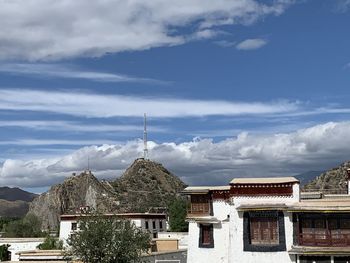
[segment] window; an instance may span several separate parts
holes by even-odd
[[[75,222],[74,221],[71,225],[71,230],[73,231],[77,230],[77,223]]]
[[[204,248],[212,248],[214,247],[213,228],[213,224],[200,224],[199,244],[199,247]]]
[[[160,229],[163,229],[163,221],[161,220],[160,219],[159,224]]]
[[[148,221],[145,221],[145,229],[149,229],[149,225]]]
[[[152,222],[153,228],[154,229],[156,229],[156,221],[154,221]]]
[[[260,245],[275,245],[279,243],[278,218],[276,217],[256,217],[250,219],[250,238],[251,244],[255,245],[259,244]]]
[[[211,208],[212,202],[211,204],[211,199],[209,195],[191,195],[191,202],[188,213],[191,214],[196,214],[207,215],[211,214],[212,209]]]
[[[284,217],[283,212],[273,211],[256,211],[252,212],[245,212],[243,216],[244,238],[244,251],[269,252],[282,251],[286,251],[284,224]]]
[[[157,232],[153,233],[153,238],[157,238],[157,233],[155,233]]]

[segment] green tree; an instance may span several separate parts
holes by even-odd
[[[32,214],[27,214],[24,218],[14,221],[10,222],[4,226],[5,237],[41,237],[45,234],[41,231],[41,223],[40,219],[36,216]]]
[[[49,235],[47,235],[43,243],[39,244],[37,248],[41,250],[59,250],[63,248],[63,242],[57,238],[53,237]]]
[[[186,200],[181,198],[175,198],[169,203],[168,207],[169,221],[170,230],[174,232],[187,232],[188,230],[188,224],[186,221],[187,212],[187,208],[188,204]]]
[[[8,249],[10,245],[6,244],[5,245],[1,245],[0,248],[0,261],[6,261],[10,260],[9,254],[9,250]]]
[[[149,233],[143,231],[135,226],[132,222],[115,217],[107,217],[100,215],[87,215],[79,223],[78,221],[79,230],[68,239],[68,243],[69,247],[67,251],[67,256],[79,258],[83,263],[122,263],[139,262],[142,253],[148,251],[151,239]]]

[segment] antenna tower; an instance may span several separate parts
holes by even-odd
[[[144,132],[143,136],[144,146],[144,159],[148,159],[148,154],[147,139],[147,124],[146,113],[144,113]]]

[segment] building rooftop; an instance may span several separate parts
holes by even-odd
[[[333,198],[335,199],[321,199],[305,200],[301,200],[300,202],[293,204],[295,205],[290,206],[288,210],[293,211],[302,211],[329,212],[340,212],[338,211],[346,212],[350,212],[350,199],[348,198],[341,199],[337,198]]]
[[[299,180],[294,177],[261,177],[259,178],[236,178],[231,181],[230,184],[273,184],[292,183],[299,183]]]
[[[187,187],[181,192],[186,193],[208,193],[210,191],[226,191],[230,190],[230,186],[229,185],[227,186],[193,186]]]

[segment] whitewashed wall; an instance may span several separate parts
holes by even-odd
[[[44,240],[43,238],[1,238],[0,241],[0,245],[6,245],[6,244],[10,245],[9,250],[11,253],[11,261],[19,261],[19,255],[15,254],[21,251],[27,251],[36,250],[37,246],[45,241]]]

